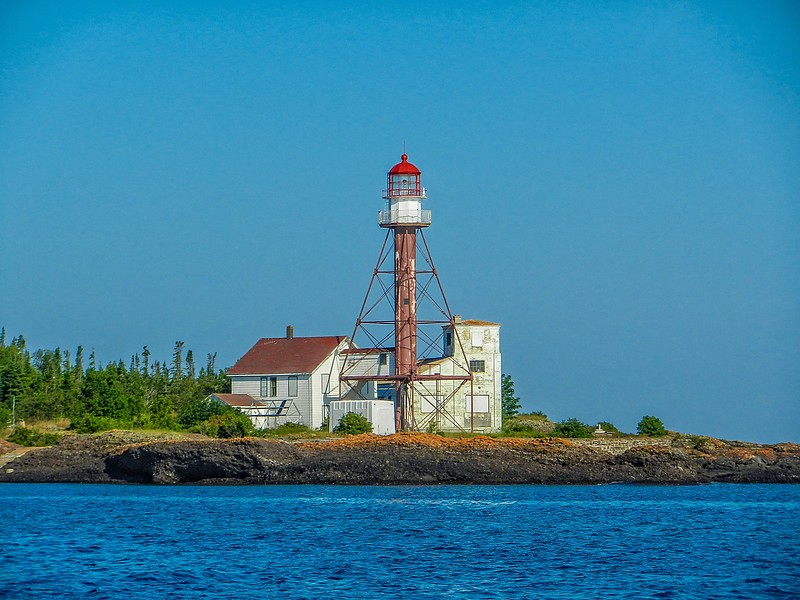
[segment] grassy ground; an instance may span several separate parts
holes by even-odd
[[[483,434],[464,432],[438,432],[437,436],[449,439],[470,439],[475,437],[500,439],[505,438],[546,438],[553,437],[553,428],[557,425],[541,413],[518,414],[505,422],[502,432]],[[297,424],[289,423],[274,429],[256,431],[254,437],[275,439],[293,442],[310,441],[318,441],[343,438],[343,434],[331,433],[327,429],[315,430]],[[49,445],[53,443],[52,436],[73,435],[69,430],[69,419],[38,421],[25,424],[26,428],[36,434],[26,438],[18,434],[13,437],[26,445]],[[164,429],[138,430],[130,432],[139,437],[156,440],[174,440],[207,438],[200,434]],[[0,440],[8,440],[14,434],[14,429],[7,427],[0,431]],[[629,437],[629,434],[614,433],[613,437]]]

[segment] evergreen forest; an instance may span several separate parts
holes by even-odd
[[[207,355],[202,365],[198,365],[191,349],[184,351],[184,342],[176,342],[170,362],[153,360],[147,346],[132,356],[127,364],[122,360],[101,365],[92,351],[87,358],[83,347],[79,346],[73,354],[67,350],[28,350],[22,334],[7,342],[5,328],[0,333],[0,427],[12,422],[41,421],[69,419],[71,429],[81,432],[93,432],[115,428],[140,429],[188,429],[226,411],[222,404],[205,401],[211,393],[230,391],[230,381],[224,371],[215,368],[216,353]]]

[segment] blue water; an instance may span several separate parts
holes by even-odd
[[[0,528],[2,556],[0,598],[186,598],[643,598],[800,598],[800,485],[611,486],[489,486],[345,487],[321,486],[182,487],[103,485],[1,484],[0,489]]]

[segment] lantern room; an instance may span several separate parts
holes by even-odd
[[[402,226],[428,227],[431,222],[430,210],[422,210],[421,201],[427,197],[425,188],[421,186],[421,171],[414,165],[408,162],[408,157],[404,152],[401,157],[401,162],[392,167],[388,173],[387,187],[383,197],[386,201],[384,210],[379,212],[379,226],[388,228]]]
[[[421,172],[416,166],[408,162],[408,156],[404,153],[401,157],[401,162],[395,165],[388,173],[387,190],[387,197],[410,196],[425,196],[421,187]]]

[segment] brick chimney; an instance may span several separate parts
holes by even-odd
[[[293,325],[287,325],[286,330],[286,339],[293,339],[294,335]]]

